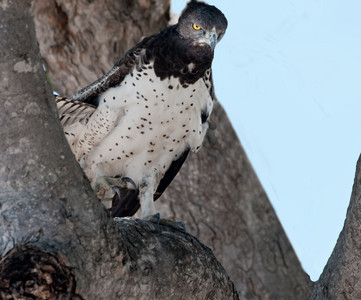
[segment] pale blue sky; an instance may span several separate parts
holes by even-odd
[[[343,224],[352,189],[356,163],[361,149],[361,122],[359,115],[361,111],[361,2],[357,0],[283,0],[227,1],[216,0],[207,2],[222,10],[230,23],[225,37],[217,47],[213,66],[216,94],[226,110],[246,152],[261,181],[304,268],[313,280],[317,280],[331,253]],[[173,11],[180,13],[187,1],[183,0],[172,0]]]

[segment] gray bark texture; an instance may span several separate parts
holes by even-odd
[[[343,229],[340,234],[336,245],[319,279],[316,284],[312,294],[311,299],[335,299],[339,300],[350,299],[361,299],[361,221],[361,155],[357,164],[352,194]]]
[[[237,294],[225,271],[212,254],[211,249],[233,281],[241,299],[360,299],[360,230],[359,226],[361,167],[359,161],[352,197],[345,224],[334,251],[318,282],[312,283],[302,268],[268,199],[220,103],[216,103],[212,118],[218,128],[210,131],[200,152],[190,156],[173,182],[156,204],[163,217],[185,222],[188,234],[173,228],[134,219],[119,219],[112,221],[104,208],[95,197],[87,181],[70,152],[56,116],[55,107],[42,71],[27,1],[0,1],[0,127],[0,197],[0,251],[2,259],[0,263],[0,296],[6,300],[10,291],[16,300],[25,291],[42,299],[203,299],[237,299]],[[142,36],[152,34],[165,26],[169,18],[169,0],[157,1],[95,0],[91,1],[49,0],[36,0],[33,4],[38,44],[54,89],[64,96],[69,96],[105,73],[124,52],[139,41]]]
[[[238,295],[226,272],[207,247],[202,244],[194,237],[182,231],[135,219],[113,221],[92,190],[70,151],[59,123],[53,97],[42,68],[29,1],[0,1],[0,154],[0,299],[237,299]]]

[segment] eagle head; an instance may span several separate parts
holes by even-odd
[[[213,51],[215,46],[222,38],[227,28],[227,20],[222,12],[214,6],[209,5],[203,2],[192,1],[191,0],[183,11],[179,19],[177,29],[179,33],[183,38],[191,40],[194,43],[204,45],[209,45]]]

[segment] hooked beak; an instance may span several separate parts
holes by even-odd
[[[213,51],[217,43],[217,40],[218,36],[216,31],[215,29],[211,31],[206,33],[206,36],[207,44],[209,44]]]
[[[214,50],[215,47],[217,43],[218,35],[215,29],[212,30],[207,32],[206,32],[204,36],[199,40],[200,43],[204,43],[208,45]]]

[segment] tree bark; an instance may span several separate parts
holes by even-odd
[[[103,206],[96,197],[82,171],[76,162],[67,144],[58,119],[54,101],[42,68],[29,1],[15,1],[9,0],[0,2],[0,127],[0,205],[0,296],[5,299],[118,299],[122,297],[129,299],[169,298],[186,299],[238,299],[233,284],[222,267],[208,249],[195,238],[176,229],[137,220],[123,220],[113,221]]]
[[[34,8],[37,36],[40,47],[41,54],[45,61],[54,89],[62,95],[71,95],[109,71],[114,64],[126,51],[139,42],[142,37],[150,35],[167,26],[169,18],[170,0],[159,1],[153,0],[139,0],[135,1],[129,0],[95,0],[91,1],[85,0],[74,1],[68,0],[35,0]]]
[[[351,198],[342,232],[341,232],[336,245],[320,277],[315,286],[311,299],[361,299],[361,270],[360,266],[361,262],[361,179],[361,155],[357,164],[355,178]]]

